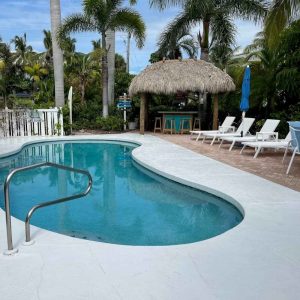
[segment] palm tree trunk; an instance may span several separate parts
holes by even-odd
[[[64,93],[64,81],[63,58],[63,53],[61,49],[58,44],[56,37],[56,33],[61,23],[61,17],[60,0],[50,0],[51,27],[52,37],[53,61],[54,70],[55,90],[55,104],[57,107],[61,107],[65,104]]]
[[[210,22],[208,19],[203,21],[203,29],[202,36],[200,32],[199,35],[199,42],[201,50],[201,55],[200,59],[204,60],[205,61],[209,61],[209,34],[210,26]],[[203,122],[205,125],[206,128],[208,126],[207,107],[207,101],[208,101],[207,97],[208,95],[207,94],[203,94]],[[214,121],[213,121],[213,127],[215,127]]]
[[[106,42],[108,51],[107,55],[108,71],[108,104],[111,105],[114,103],[114,93],[115,73],[115,31],[109,29],[106,33]]]
[[[200,43],[201,51],[201,59],[205,61],[209,61],[209,39],[210,21],[208,20],[204,20],[203,23],[203,32]]]
[[[80,85],[81,95],[81,104],[84,105],[85,103],[85,83],[82,81]]]
[[[105,117],[105,119],[108,115],[108,67],[107,58],[106,39],[106,35],[104,31],[102,34],[102,48],[104,49],[104,53],[102,57],[102,91],[103,89],[102,95],[103,113],[103,117]]]

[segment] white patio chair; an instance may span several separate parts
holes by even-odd
[[[211,146],[212,145],[213,145],[216,139],[219,139],[227,137],[236,137],[241,136],[242,131],[247,133],[253,124],[255,120],[255,118],[244,118],[244,119],[241,123],[238,128],[235,132],[227,133],[204,133],[203,135],[204,137],[202,143],[204,143],[204,142],[207,137],[212,138]]]
[[[253,158],[256,158],[263,149],[274,149],[276,150],[280,149],[284,149],[288,147],[291,139],[291,133],[290,133],[284,138],[286,139],[283,139],[275,141],[258,141],[246,142],[242,142],[243,146],[242,150],[241,148],[240,154],[242,154],[245,148],[248,147],[255,148],[255,153]]]
[[[296,154],[300,154],[300,127],[296,127],[290,126],[291,138],[290,145],[293,149],[293,153],[289,163],[288,168],[286,174],[288,175],[289,173],[293,162]],[[287,153],[287,150],[286,151]]]
[[[222,145],[224,141],[231,142],[231,147],[230,145],[229,151],[231,151],[236,143],[249,142],[255,141],[278,140],[278,132],[274,132],[280,122],[280,120],[272,119],[267,119],[264,124],[260,131],[255,134],[257,135],[252,135],[240,137],[226,137],[222,138],[219,148],[221,148]]]
[[[203,135],[203,133],[218,133],[233,132],[235,131],[235,127],[233,126],[232,125],[235,119],[235,117],[227,116],[224,120],[222,124],[222,125],[219,126],[218,130],[206,130],[190,131],[191,135],[191,140],[193,135],[197,135],[196,141],[198,141]]]

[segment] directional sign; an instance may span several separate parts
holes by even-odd
[[[119,109],[130,108],[132,107],[131,102],[132,101],[119,101],[117,104],[117,106]]]

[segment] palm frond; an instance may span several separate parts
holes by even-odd
[[[98,25],[85,15],[81,14],[74,14],[64,19],[62,24],[59,28],[57,34],[57,38],[60,45],[61,46],[62,46],[64,39],[71,33],[81,32],[88,31],[98,31]]]
[[[291,68],[285,68],[279,72],[278,73],[276,77],[278,84],[278,85],[280,89],[288,91],[291,95],[297,95],[298,91],[298,88],[300,84],[300,78],[299,71],[297,67],[293,67]]]
[[[123,9],[116,10],[110,19],[110,22],[107,29],[129,32],[130,32],[136,41],[138,47],[141,48],[143,47],[145,39],[145,35],[146,27],[144,22],[141,17],[139,13],[134,10],[130,8],[121,8]]]
[[[222,7],[223,9],[227,9],[233,16],[241,18],[247,20],[252,20],[256,22],[262,20],[266,17],[268,10],[268,1],[264,0],[226,0],[222,2]]]
[[[161,10],[162,10],[169,6],[174,5],[182,5],[186,3],[186,1],[184,0],[150,0],[150,7],[155,7]]]
[[[108,10],[106,1],[102,0],[84,0],[83,3],[83,7],[84,15],[91,17],[97,16],[97,18],[102,20],[104,23],[107,17],[107,10]]]
[[[166,52],[172,48],[176,47],[177,41],[181,38],[185,36],[189,33],[191,26],[191,22],[188,14],[184,11],[181,14],[177,15],[177,16],[172,22],[168,24],[166,29],[165,30],[160,36],[158,44],[159,48],[159,52],[165,56]]]
[[[280,33],[287,25],[291,20],[294,15],[298,12],[299,14],[300,6],[300,0],[274,0],[271,7],[266,19],[265,26],[265,30],[268,37],[268,42],[270,46],[275,47],[279,40],[277,38]]]
[[[234,45],[235,41],[235,39],[236,29],[233,21],[230,16],[226,14],[221,11],[218,11],[211,19],[212,45],[222,45],[226,47],[230,47]]]
[[[252,43],[249,45],[245,47],[244,52],[246,54],[248,54],[255,51],[259,51],[265,47],[266,46],[266,42],[265,33],[266,32],[262,31],[256,34],[254,39]]]
[[[179,41],[179,46],[186,52],[190,59],[195,57],[197,52],[199,48],[193,37],[185,37]]]

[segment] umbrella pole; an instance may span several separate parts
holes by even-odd
[[[246,114],[246,113],[244,110],[242,113],[242,125],[243,123],[242,128],[241,136],[243,137],[244,135],[244,121]]]

